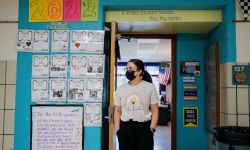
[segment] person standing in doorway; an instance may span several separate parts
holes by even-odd
[[[156,130],[158,119],[158,109],[159,97],[156,90],[154,84],[153,86],[151,77],[148,72],[144,70],[144,64],[141,60],[137,59],[132,59],[128,61],[126,69],[126,76],[129,81],[126,83],[118,87],[115,94],[115,98],[114,103],[115,107],[114,118],[114,125],[118,139],[119,145],[119,150],[154,150],[154,141],[153,137]]]

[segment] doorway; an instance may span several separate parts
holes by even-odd
[[[117,60],[115,77],[114,90],[117,85],[124,83],[122,82],[127,82],[126,78],[124,74],[123,68],[126,67],[126,63],[129,59],[136,58],[141,59],[145,64],[146,70],[150,72],[154,84],[158,92],[160,101],[160,105],[159,109],[160,115],[158,124],[157,131],[154,137],[155,143],[155,150],[166,150],[175,149],[176,137],[176,114],[175,110],[176,106],[176,81],[175,68],[176,63],[175,61],[176,39],[175,35],[157,34],[135,33],[137,34],[129,33],[119,33],[119,31],[116,35],[118,44],[115,45],[119,47],[119,52],[116,50],[119,54],[116,54],[116,56],[120,55],[120,60]],[[167,71],[168,68],[169,74],[169,81],[165,83],[160,83],[159,78],[161,73],[164,76]],[[113,144],[112,149],[117,150],[118,143],[116,137],[113,131]]]

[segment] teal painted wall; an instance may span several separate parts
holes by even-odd
[[[177,150],[187,150],[191,149],[204,150],[208,150],[208,145],[207,132],[204,127],[204,51],[207,47],[208,41],[208,36],[203,34],[177,34],[177,57],[176,61],[177,67],[177,97],[176,101],[177,109],[176,107],[177,115],[176,123],[177,127]],[[200,61],[200,77],[195,77],[195,83],[198,87],[198,100],[195,102],[188,102],[183,100],[183,78],[179,75],[180,69],[180,61]],[[183,127],[183,107],[198,107],[198,127]]]
[[[110,9],[223,9],[223,22],[214,30],[208,35],[184,34],[177,34],[177,72],[179,65],[179,61],[186,60],[201,60],[201,77],[198,78],[196,82],[200,88],[198,92],[199,94],[199,99],[196,104],[184,103],[182,97],[182,80],[180,76],[177,76],[177,149],[180,150],[192,149],[205,150],[207,149],[207,134],[204,128],[203,111],[204,95],[203,91],[204,85],[204,77],[203,79],[204,72],[203,51],[210,44],[218,41],[221,45],[221,63],[237,60],[236,59],[235,25],[230,23],[230,19],[235,19],[235,0],[175,0],[164,0],[166,1],[158,0],[109,0],[99,0],[99,20],[96,22],[74,22],[68,23],[70,29],[81,29],[85,30],[90,29],[103,29],[104,21],[104,11]],[[18,52],[17,57],[16,103],[14,149],[17,150],[30,150],[30,116],[31,92],[30,88],[32,53],[24,53]],[[19,0],[19,18],[18,29],[46,29],[46,25],[51,23],[28,23],[28,0]],[[199,106],[199,128],[182,128],[182,106]],[[85,128],[85,136],[84,140],[85,150],[101,150],[101,132],[102,128],[94,127]]]

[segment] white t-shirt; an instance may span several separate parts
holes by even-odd
[[[114,105],[119,106],[121,106],[122,111],[121,116],[121,120],[124,121],[128,121],[131,119],[134,121],[143,122],[151,120],[151,111],[149,110],[150,104],[155,104],[159,103],[159,97],[155,88],[153,84],[143,80],[137,85],[130,85],[127,83],[123,84],[117,88],[115,95]]]

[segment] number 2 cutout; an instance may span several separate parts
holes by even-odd
[[[64,0],[64,21],[80,21],[80,0]]]
[[[44,10],[45,6],[45,1],[43,0],[33,0],[29,1],[29,21],[32,22],[39,22],[44,21],[44,16],[45,10],[44,12],[45,8]]]

